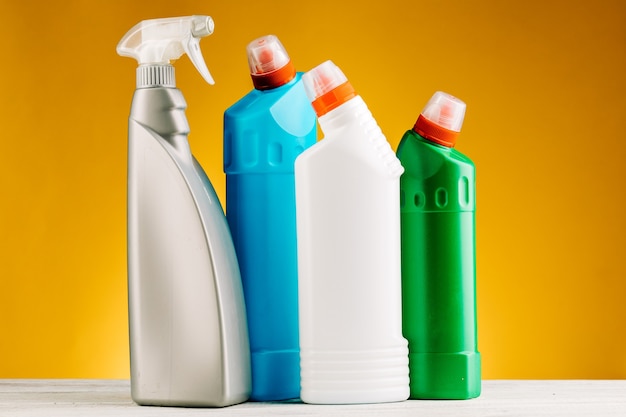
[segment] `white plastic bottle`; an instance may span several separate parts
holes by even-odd
[[[326,404],[370,403],[400,401],[409,398],[408,355],[407,341],[402,337],[401,301],[399,179],[403,168],[361,97],[357,95],[341,70],[329,60],[303,75],[306,91],[317,113],[325,138],[300,154],[295,163],[299,284],[299,313],[301,360],[301,397],[304,402]]]

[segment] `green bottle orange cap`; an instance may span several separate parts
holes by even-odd
[[[460,131],[463,123],[466,108],[466,104],[461,100],[445,92],[437,91],[431,98],[418,118],[413,128],[414,131],[424,138],[441,145],[448,147],[453,147]]]

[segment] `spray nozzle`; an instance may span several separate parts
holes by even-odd
[[[414,126],[414,130],[423,137],[439,144],[449,147],[453,147],[463,124],[466,107],[466,104],[461,100],[449,94],[439,91],[434,94],[425,107]]]
[[[200,39],[213,33],[214,27],[214,20],[209,16],[195,15],[193,16],[154,19],[142,21],[129,30],[116,47],[119,55],[135,58],[141,66],[146,65],[166,65],[186,53],[198,71],[209,84],[215,83],[203,59],[199,45]]]

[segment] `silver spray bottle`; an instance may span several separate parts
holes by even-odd
[[[139,63],[137,71],[137,88],[133,98],[129,121],[128,176],[128,279],[131,375],[131,396],[140,405],[216,407],[240,403],[247,399],[251,390],[248,334],[240,275],[234,248],[221,205],[207,176],[191,153],[187,138],[189,128],[185,113],[186,103],[180,90],[175,87],[174,68],[169,62],[186,53],[207,82],[214,84],[199,49],[199,39],[213,33],[213,20],[207,16],[191,16],[141,21],[128,32],[117,46],[118,55],[134,57]]]

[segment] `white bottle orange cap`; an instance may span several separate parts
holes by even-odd
[[[303,75],[303,82],[307,95],[311,101],[318,117],[320,117],[356,96],[356,92],[343,73],[332,61],[328,60],[309,71]]]

